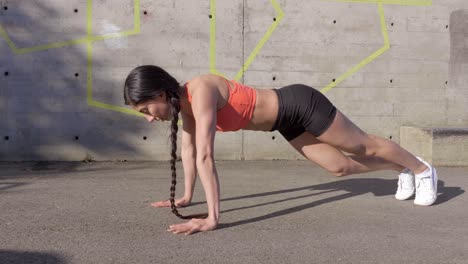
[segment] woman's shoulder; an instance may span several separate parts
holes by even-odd
[[[222,82],[226,79],[223,77],[218,75],[212,74],[201,74],[203,75],[199,75],[193,78],[188,81],[189,83],[204,84],[206,85],[213,84],[220,82]]]
[[[202,90],[209,90],[218,89],[219,85],[221,84],[221,85],[225,82],[225,78],[221,76],[213,74],[202,74],[204,75],[199,75],[193,78],[188,81],[187,82],[188,89],[191,95],[196,89],[197,91]]]

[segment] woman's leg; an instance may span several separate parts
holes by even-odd
[[[312,161],[332,174],[338,176],[343,176],[351,174],[364,173],[379,170],[391,170],[400,171],[404,169],[404,167],[377,157],[370,157],[354,155],[346,156],[341,151],[334,147],[320,141],[309,132],[305,132],[289,142],[290,144],[305,157],[309,160]]]
[[[321,135],[317,137],[318,141],[328,144],[336,148],[356,155],[360,157],[373,158],[378,158],[394,164],[398,164],[402,168],[408,168],[416,174],[420,173],[426,170],[427,166],[420,161],[413,155],[392,141],[379,137],[365,133],[338,110],[337,110],[335,118],[333,122],[327,130]]]

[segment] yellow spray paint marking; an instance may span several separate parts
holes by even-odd
[[[346,2],[357,3],[369,3],[378,4],[378,11],[380,18],[381,30],[384,41],[384,45],[375,52],[337,78],[334,82],[332,82],[320,90],[322,93],[326,93],[334,87],[348,78],[356,72],[388,50],[390,46],[383,8],[382,4],[411,5],[424,6],[432,4],[432,0],[322,0],[325,1]],[[239,81],[243,75],[260,51],[263,46],[270,37],[283,18],[284,14],[278,3],[274,0],[270,0],[278,15],[276,20],[258,43],[243,65],[241,70],[237,73],[234,79]],[[210,23],[210,69],[211,73],[223,76],[216,68],[216,0],[210,0],[210,4],[212,19]]]
[[[419,5],[417,6],[431,5],[432,4],[431,0],[324,0],[324,1],[347,2],[372,3],[378,3],[378,11],[380,18],[381,29],[382,35],[384,39],[384,46],[379,49],[356,65],[337,78],[334,82],[332,82],[325,87],[320,90],[323,94],[327,92],[340,83],[362,68],[369,63],[374,60],[388,50],[390,46],[385,18],[383,8],[383,4],[396,4],[403,5],[400,3],[404,3],[404,5]]]
[[[387,29],[386,25],[385,20],[382,4],[378,4],[378,10],[380,17],[380,21],[382,34],[384,39],[384,46],[369,56],[340,76],[333,82],[329,84],[325,87],[320,90],[323,93],[325,93],[346,79],[366,65],[388,50],[390,46],[389,41]]]
[[[135,35],[140,33],[140,0],[134,0],[134,29],[115,33],[94,36],[92,33],[92,0],[87,0],[87,22],[86,26],[87,32],[87,36],[79,39],[42,45],[35,46],[27,48],[18,48],[10,38],[4,28],[0,24],[0,36],[4,39],[14,54],[22,54],[86,43],[87,47],[87,105],[132,115],[141,116],[145,115],[125,107],[120,107],[96,101],[92,97],[92,62],[93,52],[92,45],[94,41],[98,41]],[[322,0],[326,1],[360,3],[369,3],[378,4],[378,10],[380,17],[381,29],[384,40],[384,46],[347,71],[333,82],[324,87],[321,92],[325,93],[346,79],[389,49],[390,47],[383,9],[383,4],[409,5],[426,6],[432,4],[432,0]],[[274,21],[249,56],[242,67],[236,75],[234,79],[239,81],[251,64],[284,17],[284,14],[276,0],[269,0],[277,13],[276,21]],[[212,17],[210,24],[210,72],[223,76],[216,68],[216,0],[210,0],[210,10]]]
[[[134,0],[134,28],[130,30],[96,36],[92,35],[92,0],[87,0],[87,7],[86,26],[87,36],[78,39],[41,45],[25,48],[18,48],[9,37],[5,29],[0,24],[0,34],[6,42],[15,55],[23,54],[52,49],[81,44],[86,44],[87,48],[87,101],[88,105],[96,107],[120,112],[132,115],[140,116],[144,116],[143,114],[125,107],[121,107],[96,101],[92,97],[92,46],[93,42],[115,38],[119,38],[139,34],[140,32],[140,0]]]
[[[87,0],[87,35],[89,40],[87,43],[87,101],[88,105],[100,108],[119,112],[127,114],[139,116],[143,117],[144,115],[141,113],[126,107],[121,107],[113,105],[100,102],[94,100],[92,94],[92,61],[93,51],[92,42],[95,41],[92,32],[92,0]],[[115,36],[117,37],[126,36],[140,33],[139,6],[139,0],[135,0],[134,13],[134,29],[130,31],[104,35],[95,40],[101,40],[108,39]]]
[[[259,41],[254,49],[244,64],[242,68],[237,74],[235,77],[236,82],[237,81],[241,80],[240,79],[253,61],[266,42],[270,37],[275,30],[278,25],[282,20],[284,16],[284,14],[278,3],[274,0],[271,0],[271,3],[278,14],[278,15],[275,20],[271,25],[260,41]]]
[[[236,75],[234,79],[239,82],[243,75],[260,51],[264,45],[271,36],[274,31],[283,18],[284,14],[278,3],[274,0],[269,0],[277,13],[277,16],[275,20],[271,25],[267,31],[263,36],[249,56],[245,62],[242,67]],[[216,0],[210,0],[210,12],[212,16],[210,23],[210,72],[225,77],[216,68]]]

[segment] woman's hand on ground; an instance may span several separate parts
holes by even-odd
[[[191,203],[190,199],[188,199],[184,197],[176,199],[175,198],[175,203],[176,207],[184,207],[190,205]],[[170,200],[167,200],[163,201],[159,201],[151,204],[151,206],[156,207],[171,207],[171,205]]]
[[[194,233],[200,232],[204,232],[214,230],[217,228],[217,224],[218,224],[215,220],[205,219],[199,219],[193,218],[188,222],[180,224],[171,225],[167,231],[172,232],[175,234],[180,234],[184,233],[186,235],[190,235]]]

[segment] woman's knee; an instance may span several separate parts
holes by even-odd
[[[346,162],[341,162],[332,167],[328,168],[327,167],[328,172],[337,177],[341,177],[345,176],[350,175],[353,173],[352,164],[348,157]]]
[[[390,148],[397,145],[397,144],[390,140],[388,140],[384,138],[373,135],[368,135],[369,138],[365,148],[365,156],[380,157],[384,151],[385,152],[390,146]]]

